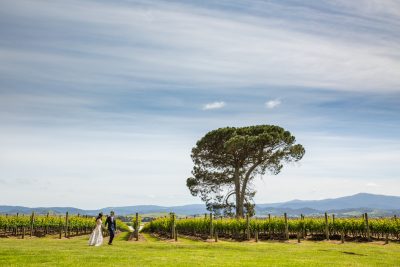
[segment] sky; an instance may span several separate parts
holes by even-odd
[[[309,0],[152,1],[60,0],[0,0],[0,205],[49,206],[72,206],[82,208],[96,208],[144,204],[173,205],[200,203],[200,199],[192,196],[186,186],[186,179],[191,176],[192,162],[189,154],[196,142],[209,131],[220,127],[274,124],[288,129],[307,150],[301,162],[287,165],[277,176],[267,175],[255,179],[256,203],[267,203],[300,199],[332,198],[364,192],[400,196],[400,0]]]

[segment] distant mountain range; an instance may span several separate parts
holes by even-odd
[[[280,215],[286,212],[290,216],[299,216],[300,214],[309,215],[319,215],[325,212],[334,213],[340,216],[354,216],[359,215],[364,212],[368,212],[371,216],[387,216],[396,214],[400,214],[400,197],[396,196],[377,195],[366,193],[360,193],[355,195],[331,199],[317,200],[294,200],[286,202],[265,204],[256,204],[256,215],[260,216],[264,216],[268,214],[276,215]],[[136,212],[143,214],[152,214],[174,212],[177,214],[186,216],[206,213],[207,211],[204,204],[192,204],[192,205],[174,206],[169,207],[153,205],[142,205],[119,207],[108,207],[96,210],[85,210],[72,207],[43,207],[31,208],[19,206],[0,206],[0,213],[16,214],[14,213],[27,214],[33,212],[43,214],[48,212],[56,214],[63,214],[67,211],[71,214],[78,214],[96,215],[101,211],[108,214],[112,209],[119,215],[130,215]]]

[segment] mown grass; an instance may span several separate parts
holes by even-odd
[[[350,243],[340,244],[325,241],[315,242],[308,241],[298,244],[293,241],[288,243],[278,242],[225,242],[221,241],[217,243],[211,242],[196,241],[180,238],[178,242],[163,241],[145,234],[146,241],[126,241],[126,234],[122,234],[117,237],[113,246],[87,247],[87,237],[80,237],[59,240],[54,238],[34,238],[25,240],[8,238],[0,239],[0,266],[149,266],[296,266],[400,266],[400,244],[393,243],[386,245],[379,243]]]

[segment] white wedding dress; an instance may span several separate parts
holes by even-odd
[[[89,240],[89,246],[98,246],[102,245],[103,241],[102,228],[102,223],[101,219],[97,219],[96,222],[96,227],[91,234]]]

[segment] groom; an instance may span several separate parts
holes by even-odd
[[[110,235],[108,245],[112,245],[112,242],[114,238],[116,229],[116,220],[114,216],[114,211],[111,211],[110,214],[111,215],[107,217],[105,224],[106,227],[107,225],[108,230]]]

